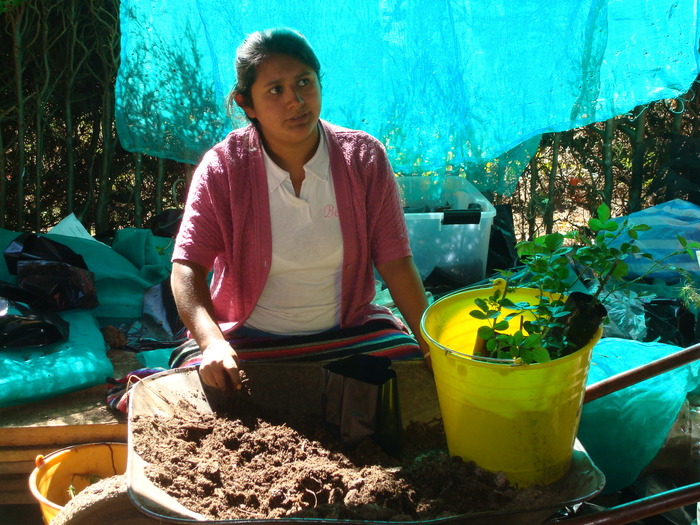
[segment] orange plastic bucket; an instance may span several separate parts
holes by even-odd
[[[30,489],[34,497],[39,503],[44,521],[47,525],[70,500],[75,495],[91,484],[101,479],[124,473],[126,469],[128,446],[123,443],[111,443],[106,442],[76,445],[53,452],[46,456],[40,455],[36,457],[36,467],[31,474],[29,480]]]
[[[429,346],[439,403],[450,453],[492,472],[503,472],[511,483],[523,487],[535,484],[549,484],[562,477],[569,468],[579,422],[592,350],[602,333],[602,326],[587,346],[568,356],[546,363],[516,364],[512,361],[490,359],[472,355],[476,339],[476,332],[483,322],[470,316],[469,311],[476,309],[474,299],[492,294],[491,288],[453,292],[434,303],[425,311],[421,324],[421,330]],[[508,296],[515,302],[527,300],[533,302],[539,292],[535,290],[520,290]]]

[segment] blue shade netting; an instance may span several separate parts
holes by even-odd
[[[698,74],[698,2],[694,0],[542,0],[469,2],[465,0],[357,0],[353,2],[329,2],[325,0],[291,0],[271,2],[200,0],[121,1],[121,61],[116,88],[117,134],[126,149],[196,164],[203,153],[232,129],[245,125],[242,113],[232,119],[227,116],[224,99],[235,82],[234,60],[236,48],[248,33],[281,25],[302,31],[314,48],[322,64],[323,102],[322,118],[339,125],[365,130],[380,139],[386,146],[395,171],[408,174],[465,170],[481,190],[510,194],[522,169],[536,150],[542,133],[571,129],[626,113],[636,106],[685,94]]]

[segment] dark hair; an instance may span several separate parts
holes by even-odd
[[[320,81],[320,63],[316,55],[305,37],[297,31],[286,28],[273,28],[250,34],[239,46],[236,53],[235,67],[237,80],[236,84],[227,97],[227,108],[232,115],[237,107],[235,96],[239,94],[243,97],[246,105],[252,105],[251,88],[256,79],[258,66],[270,56],[283,54],[293,57],[311,68],[316,74]]]

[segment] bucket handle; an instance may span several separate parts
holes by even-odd
[[[439,345],[442,350],[447,354],[460,358],[479,362],[503,365],[507,365],[513,367],[522,366],[527,364],[521,361],[516,362],[512,359],[504,359],[482,356],[471,354],[467,354],[450,349],[443,346]]]

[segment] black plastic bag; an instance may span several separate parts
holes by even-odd
[[[400,456],[402,427],[399,406],[397,378],[395,371],[390,368],[391,360],[385,357],[359,354],[329,363],[323,367],[323,383],[322,406],[324,419],[337,433],[343,443],[353,446],[368,437],[373,438],[385,452],[396,457]]]
[[[0,348],[29,347],[40,347],[68,340],[69,330],[69,324],[62,318],[54,314],[46,312],[38,312],[30,309],[27,305],[0,297]]]
[[[76,253],[67,246],[40,234],[36,233],[23,233],[14,239],[5,250],[4,255],[9,272],[13,275],[17,275],[18,265],[19,261],[35,260],[61,262],[87,270],[88,268],[82,256]]]
[[[153,217],[149,222],[148,226],[155,236],[175,238],[177,234],[183,217],[183,209],[165,209],[159,214]]]
[[[644,341],[656,341],[688,348],[697,341],[695,316],[684,304],[680,299],[668,298],[655,298],[644,303],[645,317],[647,331]]]
[[[17,281],[20,288],[33,294],[42,302],[35,305],[54,311],[61,311],[76,308],[90,309],[98,306],[98,302],[93,273],[88,270],[62,262],[36,260],[28,261],[18,261],[17,270]]]
[[[4,255],[10,273],[17,276],[17,283],[20,288],[30,293],[34,298],[30,303],[33,307],[45,310],[61,311],[74,308],[95,308],[98,304],[93,273],[89,271],[83,257],[65,245],[39,234],[31,233],[24,233],[15,238],[5,250]]]

